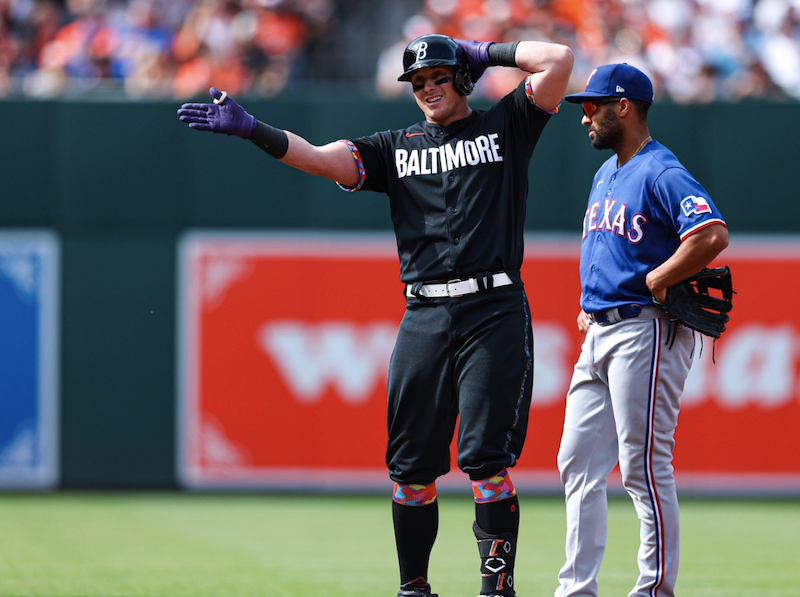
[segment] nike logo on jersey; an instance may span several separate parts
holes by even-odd
[[[618,199],[604,199],[601,212],[601,202],[598,201],[589,206],[585,214],[583,230],[584,240],[590,232],[604,231],[611,232],[623,238],[627,238],[632,244],[638,244],[644,237],[644,226],[648,220],[644,214],[636,213],[629,217],[627,213],[627,205],[622,203],[617,207]]]
[[[395,162],[398,178],[423,175],[436,174],[467,166],[474,166],[487,163],[502,162],[504,157],[499,153],[500,147],[497,141],[499,134],[494,133],[479,136],[472,140],[459,140],[455,145],[449,144],[443,146],[409,150],[405,149],[395,149]]]
[[[405,136],[407,138],[411,138],[411,137],[424,135],[426,133],[420,132],[416,132],[418,133],[406,133]]]

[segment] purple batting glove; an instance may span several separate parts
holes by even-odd
[[[243,109],[238,103],[215,87],[211,87],[209,93],[214,100],[213,104],[197,103],[184,103],[177,112],[180,121],[188,123],[189,127],[198,130],[235,135],[243,139],[249,139],[256,127],[257,120]]]
[[[489,59],[488,48],[495,42],[482,42],[459,39],[454,40],[467,59],[473,82],[476,82],[490,65]]]

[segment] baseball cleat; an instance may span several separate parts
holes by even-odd
[[[429,584],[426,588],[422,589],[405,589],[401,588],[397,593],[397,597],[438,597],[438,595],[430,592],[431,590]]]

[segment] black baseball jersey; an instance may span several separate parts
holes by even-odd
[[[551,115],[536,106],[530,96],[526,77],[516,89],[487,110],[474,110],[469,116],[446,127],[423,121],[404,129],[380,132],[348,142],[360,169],[360,184],[352,190],[368,190],[387,193],[390,198],[392,219],[397,240],[402,282],[432,281],[471,276],[479,272],[518,271],[522,265],[529,165],[535,145]]]

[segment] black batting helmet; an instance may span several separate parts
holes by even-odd
[[[412,74],[422,68],[436,66],[456,66],[454,85],[458,92],[464,95],[472,93],[474,86],[466,57],[453,39],[445,35],[437,34],[429,34],[417,38],[409,43],[403,55],[403,62],[404,72],[397,80],[402,81],[410,81]]]

